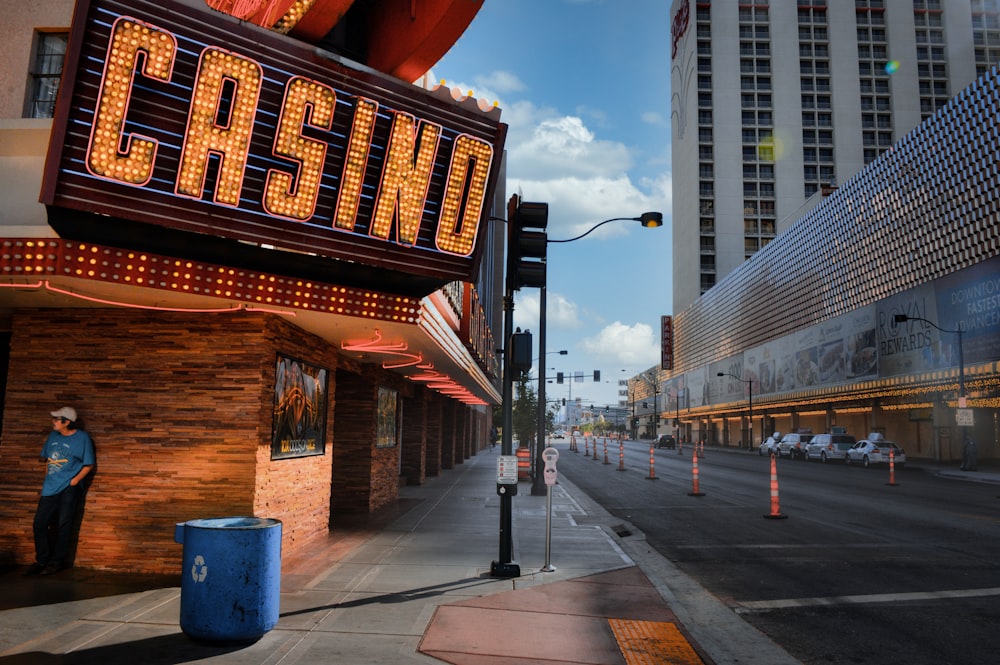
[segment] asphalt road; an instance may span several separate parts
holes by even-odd
[[[649,442],[626,442],[623,472],[617,444],[610,444],[607,465],[600,445],[597,460],[567,451],[568,445],[557,442],[560,472],[628,526],[642,530],[650,544],[743,617],[806,664],[850,663],[965,664],[1000,663],[1000,486],[939,477],[913,461],[891,477],[887,469],[787,460],[777,460],[778,511],[771,507],[771,460],[755,454],[709,450],[698,461],[698,496],[694,496],[692,450],[655,450],[651,475]]]

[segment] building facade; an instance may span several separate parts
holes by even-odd
[[[960,460],[964,436],[974,437],[983,457],[998,457],[1000,449],[1000,198],[996,194],[1000,155],[1000,77],[995,67],[955,94],[923,121],[869,158],[860,152],[866,165],[803,210],[771,241],[727,272],[726,276],[674,316],[673,368],[657,371],[655,386],[637,376],[629,383],[640,400],[656,391],[667,398],[659,420],[687,438],[726,445],[757,445],[774,431],[828,431],[836,425],[861,438],[875,430],[902,444],[910,456],[945,461]],[[679,31],[678,54],[697,38],[694,31]],[[858,3],[857,18],[869,14],[866,3]],[[865,140],[856,140],[855,151],[864,151]],[[687,219],[675,206],[674,219]],[[937,20],[950,18],[936,8]],[[900,4],[887,2],[886,12]],[[970,3],[946,3],[949,8]],[[808,9],[799,16],[816,16]]]
[[[824,196],[872,162],[1000,60],[1000,7],[995,0],[884,0],[736,3],[705,0],[674,0],[671,12],[672,48],[673,276],[673,309],[679,313],[789,227]]]
[[[32,521],[44,471],[37,461],[53,409],[72,405],[95,442],[98,463],[88,486],[75,553],[78,566],[155,573],[176,573],[182,556],[172,525],[191,519],[248,515],[281,519],[284,555],[304,554],[339,518],[393,507],[401,484],[420,483],[460,464],[488,444],[493,408],[500,401],[500,370],[493,333],[501,324],[504,227],[488,220],[503,208],[502,148],[505,129],[495,108],[445,90],[426,91],[383,71],[406,71],[406,61],[378,71],[331,56],[318,57],[314,46],[212,9],[240,3],[130,0],[61,0],[30,7],[4,2],[7,35],[0,47],[0,174],[4,205],[0,211],[0,562],[29,563],[33,558]],[[440,137],[436,154],[406,155],[406,140],[391,138],[393,125],[419,128],[425,147]],[[429,184],[423,198],[403,183],[423,173]],[[380,218],[374,188],[392,194]],[[464,210],[448,202],[464,197]]]

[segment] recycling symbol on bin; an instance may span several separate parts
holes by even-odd
[[[206,579],[208,568],[202,555],[196,555],[191,570],[192,579],[196,582],[201,582]]]

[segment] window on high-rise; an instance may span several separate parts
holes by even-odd
[[[820,181],[819,146],[826,143],[828,136],[832,144],[832,114],[825,111],[829,109],[830,69],[826,4],[803,3],[798,8],[799,65],[800,77],[800,114],[802,126],[803,162],[803,193],[807,198],[824,184]],[[823,132],[816,131],[818,127],[830,128]]]
[[[945,61],[945,27],[943,23],[943,16],[938,3],[931,0],[914,0],[913,7],[914,15],[918,85],[920,100],[921,116],[924,120],[948,103],[950,97],[947,76],[947,67]]]
[[[991,70],[1000,60],[1000,4],[995,0],[971,0],[971,6],[973,37],[976,70],[977,76],[981,76]]]
[[[714,286],[716,277],[714,273],[704,273],[700,275],[700,292],[703,294]]]
[[[862,140],[864,160],[866,164],[875,159],[882,151],[882,146],[890,146],[894,140],[891,110],[891,77],[895,70],[887,57],[884,3],[876,0],[856,0],[855,6],[860,102],[862,113]]]
[[[61,32],[41,32],[36,34],[34,42],[34,57],[30,73],[29,97],[26,104],[25,117],[34,118],[53,118],[69,33]]]

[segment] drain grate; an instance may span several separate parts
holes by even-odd
[[[632,535],[632,532],[623,524],[618,524],[612,527],[612,529],[619,537],[628,537]]]

